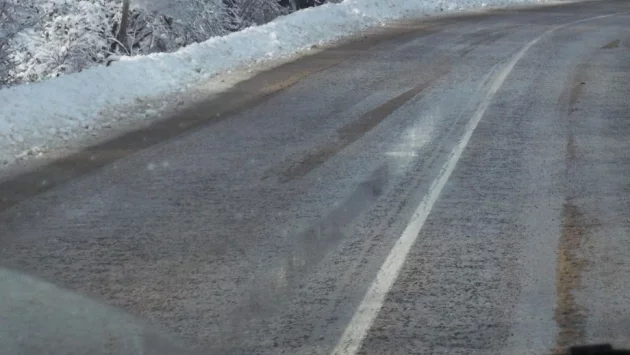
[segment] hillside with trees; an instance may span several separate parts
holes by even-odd
[[[171,52],[191,44],[201,42],[215,36],[222,36],[255,25],[267,23],[275,18],[303,8],[319,5],[323,0],[98,0],[0,0],[0,88],[28,82],[35,82],[69,73],[78,72],[96,65],[107,65],[123,56],[133,56],[164,52]]]

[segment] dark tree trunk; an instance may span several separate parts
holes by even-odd
[[[129,54],[129,48],[127,35],[127,31],[129,19],[129,14],[130,0],[123,0],[122,7],[122,12],[120,24],[116,38],[118,43],[118,45],[122,45],[124,50]]]

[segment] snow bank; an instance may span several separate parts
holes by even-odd
[[[389,21],[470,10],[478,8],[511,6],[544,2],[548,0],[347,0],[339,4],[329,4],[296,12],[262,26],[249,28],[229,35],[186,47],[174,53],[126,58],[107,67],[96,67],[77,73],[38,83],[21,85],[0,91],[0,164],[13,162],[27,151],[55,148],[82,137],[92,130],[107,124],[108,118],[103,115],[104,111],[120,105],[132,105],[137,99],[182,93],[189,85],[234,68],[268,59],[291,55],[317,44],[334,41]]]

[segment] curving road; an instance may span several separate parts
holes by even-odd
[[[127,331],[107,339],[110,332],[144,324],[181,345],[206,354],[556,354],[569,345],[603,341],[630,348],[630,1],[599,1],[540,8],[503,11],[417,23],[407,23],[268,71],[178,116],[0,184],[0,279],[0,338],[9,353],[70,353],[69,345],[91,354],[130,353],[143,342]],[[72,302],[49,302],[67,291],[50,286],[35,286],[45,281],[121,309],[136,317],[124,316],[81,297]],[[146,353],[168,352],[161,345]],[[82,336],[67,335],[80,329]]]

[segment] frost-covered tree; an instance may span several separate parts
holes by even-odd
[[[14,36],[9,43],[10,49],[9,58],[16,66],[9,71],[9,76],[15,81],[22,82],[37,81],[71,72],[80,71],[95,64],[104,62],[108,53],[109,43],[114,39],[111,30],[113,25],[117,20],[118,12],[115,2],[107,0],[83,0],[81,1],[49,2],[43,1],[37,4],[37,13],[42,15],[38,23],[21,31]]]
[[[223,0],[228,16],[227,20],[229,21],[229,30],[233,31],[237,31],[250,26],[263,24],[270,21],[279,16],[288,12],[286,8],[282,7],[278,1],[260,0]]]
[[[9,57],[11,52],[10,44],[17,34],[39,22],[40,18],[37,8],[32,0],[0,0],[0,86],[6,86],[12,83],[8,75],[10,68],[14,67]]]
[[[321,0],[164,0],[161,10],[151,10],[149,5],[154,4],[155,0],[149,0],[143,5],[141,0],[0,0],[0,86],[36,81],[86,69],[97,64],[108,64],[120,56],[172,51],[192,43],[204,41],[214,36],[220,36],[252,26],[265,23],[296,8],[315,5]]]
[[[286,8],[282,7],[277,0],[170,0],[168,13],[151,12],[139,7],[134,8],[131,12],[127,34],[131,49],[131,55],[143,54],[157,52],[172,51],[190,44],[204,41],[215,36],[221,36],[254,25],[263,24],[290,11]]]
[[[171,0],[178,10],[174,18],[172,30],[176,33],[184,35],[183,44],[202,41],[214,36],[221,36],[231,32],[238,31],[250,26],[263,24],[270,21],[279,16],[288,13],[289,9],[282,7],[278,0]]]

